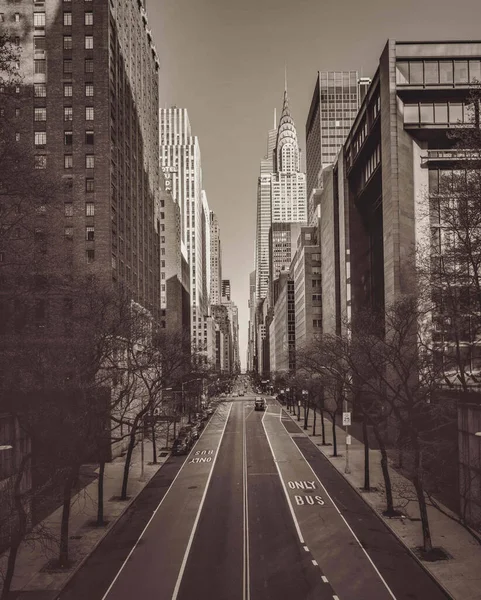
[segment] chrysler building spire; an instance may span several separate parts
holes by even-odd
[[[297,138],[297,133],[295,125],[290,113],[289,104],[289,99],[287,91],[287,71],[286,74],[283,107],[279,123],[276,144],[276,162],[277,170],[291,173],[300,171],[300,150]]]

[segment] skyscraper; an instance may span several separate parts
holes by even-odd
[[[359,79],[357,71],[320,71],[318,75],[306,125],[306,156],[308,215],[309,221],[312,225],[317,202],[314,198],[315,190],[320,187],[320,175],[323,168],[334,163],[338,152],[345,140],[350,130],[360,106],[361,98],[370,82],[367,78]]]
[[[33,168],[42,170],[47,176],[62,182],[63,218],[66,242],[64,263],[70,270],[85,269],[107,283],[123,284],[135,302],[157,317],[160,313],[159,231],[156,212],[159,191],[158,136],[158,60],[143,1],[127,2],[119,0],[97,0],[85,3],[44,0],[37,2],[18,0],[14,4],[2,1],[2,24],[21,47],[19,70],[22,81],[11,114],[4,114],[16,127],[16,138],[35,159]]]
[[[174,199],[181,206],[182,240],[186,245],[190,268],[190,279],[191,285],[190,294],[192,306],[192,325],[208,313],[208,291],[209,285],[206,280],[209,272],[206,247],[208,240],[207,223],[209,214],[206,196],[202,189],[202,179],[200,149],[197,137],[192,135],[191,127],[186,109],[174,107],[160,110],[160,160],[166,183],[166,189],[171,191]]]
[[[220,235],[220,229],[218,219],[215,213],[211,209],[210,214],[210,301],[211,305],[220,305],[221,301],[222,264],[221,244]]]
[[[256,297],[258,301],[267,296],[268,289],[269,269],[269,230],[272,222],[271,211],[271,199],[272,175],[274,168],[274,158],[273,153],[275,146],[277,134],[277,129],[276,118],[274,114],[274,128],[268,132],[267,152],[260,165],[260,174],[258,178],[257,203],[256,239],[255,254],[256,290]]]

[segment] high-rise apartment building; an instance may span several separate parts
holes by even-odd
[[[166,181],[166,189],[171,191],[174,199],[180,206],[182,223],[182,240],[185,244],[190,265],[192,332],[194,341],[193,325],[208,314],[210,282],[208,280],[210,267],[208,255],[210,250],[209,245],[210,218],[206,196],[202,189],[202,179],[200,150],[197,137],[192,135],[191,127],[186,109],[174,107],[160,110],[160,162]]]
[[[222,302],[227,302],[231,300],[231,284],[229,279],[223,279],[221,285],[221,292]]]
[[[133,300],[157,318],[160,314],[159,230],[155,212],[159,189],[158,140],[158,60],[143,1],[127,2],[119,0],[93,0],[86,2],[60,2],[56,0],[18,1],[13,3],[2,0],[0,4],[3,26],[22,48],[18,71],[23,80],[11,114],[4,115],[16,130],[16,140],[36,156],[32,168],[46,171],[46,175],[61,184],[65,235],[65,264],[97,274],[102,281],[122,284],[129,292]]]
[[[213,211],[210,211],[210,301],[211,305],[220,305],[221,301],[222,264],[222,259],[220,233],[220,229],[218,219],[216,215]]]
[[[316,190],[321,187],[321,172],[323,168],[335,162],[338,151],[344,142],[350,130],[370,80],[366,78],[359,79],[357,71],[320,71],[318,75],[306,125],[306,166],[307,184],[308,218],[309,223],[314,225],[316,206],[314,195]]]

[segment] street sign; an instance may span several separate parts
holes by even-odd
[[[342,421],[343,426],[350,426],[351,424],[351,413],[349,412],[343,412]]]
[[[346,438],[346,445],[351,445],[352,441],[351,435],[347,435]]]

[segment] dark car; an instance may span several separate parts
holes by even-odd
[[[260,397],[256,397],[255,402],[255,407],[254,405],[255,411],[261,410],[259,411],[265,411],[267,406],[266,400],[264,398]]]
[[[183,455],[188,453],[191,447],[190,440],[188,436],[180,436],[175,439],[172,448],[172,455]]]

